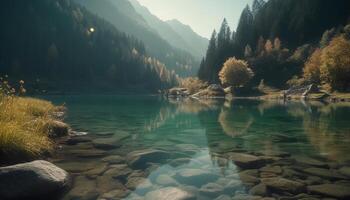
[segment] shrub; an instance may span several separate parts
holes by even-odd
[[[191,77],[183,79],[180,82],[180,87],[186,88],[191,93],[189,94],[193,94],[199,91],[208,87],[208,83],[206,82],[204,82],[197,78]]]
[[[300,78],[297,76],[293,76],[291,79],[286,82],[286,84],[290,87],[295,87],[303,85],[305,83],[305,79],[304,78]]]
[[[321,49],[316,49],[307,61],[304,66],[303,73],[304,79],[312,83],[316,83],[316,84],[320,83],[320,67],[322,63],[321,62],[321,57],[322,53]]]
[[[222,84],[226,86],[232,86],[236,87],[244,85],[253,77],[253,73],[251,69],[248,67],[248,63],[242,60],[239,60],[233,57],[227,60],[224,64],[221,71],[219,73],[219,78]]]
[[[333,38],[329,45],[322,50],[321,60],[322,64],[320,68],[320,77],[322,81],[329,84],[334,89],[344,90],[348,88],[350,83],[350,41],[347,41],[344,36],[339,36],[334,38]]]

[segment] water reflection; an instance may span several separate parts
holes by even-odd
[[[75,130],[87,130],[89,133],[87,142],[63,146],[62,154],[56,163],[74,173],[79,184],[87,179],[97,185],[98,191],[105,191],[112,189],[110,184],[115,183],[110,174],[105,174],[105,168],[116,177],[123,177],[119,180],[125,192],[120,193],[128,198],[146,193],[160,188],[160,181],[169,185],[181,186],[187,190],[193,190],[188,184],[188,173],[197,174],[197,178],[202,178],[198,174],[209,174],[216,177],[217,183],[228,184],[224,181],[235,180],[231,185],[242,185],[241,182],[247,178],[245,174],[238,174],[237,165],[230,157],[231,153],[248,153],[254,155],[268,155],[268,156],[289,154],[293,157],[304,156],[328,162],[337,162],[343,164],[350,160],[348,153],[350,149],[349,121],[350,111],[350,103],[325,104],[318,102],[293,102],[236,100],[232,101],[187,99],[179,100],[168,100],[155,97],[95,96],[83,97],[65,97],[53,99],[59,103],[65,102],[69,110],[67,121]],[[151,162],[145,163],[144,168],[134,170],[130,164],[130,153],[138,151],[149,152]],[[121,168],[129,174],[119,174],[118,168]],[[80,196],[77,188],[72,190],[74,195]],[[245,187],[237,187],[236,191],[244,191]],[[121,141],[115,140],[122,135],[126,136]],[[96,187],[89,188],[95,193]],[[177,179],[175,184],[172,179]]]

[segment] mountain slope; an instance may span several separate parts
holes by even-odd
[[[147,51],[151,56],[155,57],[164,63],[169,69],[173,70],[181,76],[186,76],[195,74],[198,69],[198,61],[189,53],[185,51],[172,47],[169,43],[159,36],[159,34],[155,31],[149,25],[135,10],[129,1],[125,0],[74,0],[78,3],[82,5],[92,12],[103,18],[114,25],[118,29],[143,41]]]
[[[201,55],[201,59],[205,54],[205,52],[209,43],[209,40],[201,36],[194,32],[190,26],[182,24],[181,22],[175,19],[173,20],[169,20],[165,22],[170,25],[174,31],[181,35],[187,44],[191,44],[192,46],[193,51],[197,51],[198,55]]]
[[[24,79],[30,88],[38,89],[44,85],[45,89],[54,90],[73,91],[98,90],[114,90],[131,87],[146,88],[154,90],[171,85],[176,79],[176,75],[166,69],[164,65],[155,59],[147,56],[143,43],[119,31],[109,23],[68,0],[34,0],[30,1],[13,0],[0,2],[0,22],[2,26],[0,33],[2,40],[0,47],[0,74],[7,74],[14,79]]]
[[[176,20],[163,21],[151,13],[147,8],[143,6],[136,0],[129,0],[135,9],[156,32],[165,40],[169,42],[172,46],[188,51],[196,57],[200,59],[204,56],[209,40],[200,36],[196,33],[189,27]]]

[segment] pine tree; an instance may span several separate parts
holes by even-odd
[[[265,1],[263,0],[254,0],[252,6],[252,13],[254,18],[255,18],[257,14],[260,10],[265,4]]]
[[[217,50],[217,33],[215,29],[212,34],[211,38],[209,42],[209,45],[207,50],[205,60],[204,58],[200,67],[198,75],[201,80],[210,81],[213,73],[214,66],[215,66]]]
[[[252,50],[250,46],[251,45],[246,45],[244,55],[247,59],[248,58],[252,56]]]
[[[258,41],[257,44],[256,50],[256,54],[259,55],[264,51],[265,47],[264,48],[265,43],[265,39],[261,36],[260,36]]]
[[[219,49],[228,44],[230,40],[231,34],[231,32],[227,22],[226,17],[223,21],[219,32],[217,38],[218,47]]]
[[[249,5],[247,5],[245,9],[243,11],[240,18],[236,33],[236,37],[235,40],[236,42],[242,50],[243,51],[246,45],[249,44],[251,45],[253,43],[254,39],[254,34],[253,29],[254,31],[253,24],[253,15],[250,9]]]

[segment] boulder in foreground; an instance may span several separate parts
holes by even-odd
[[[30,162],[0,168],[0,199],[26,199],[46,196],[58,195],[61,191],[68,186],[69,182],[69,174],[62,169],[49,162],[41,160]]]

